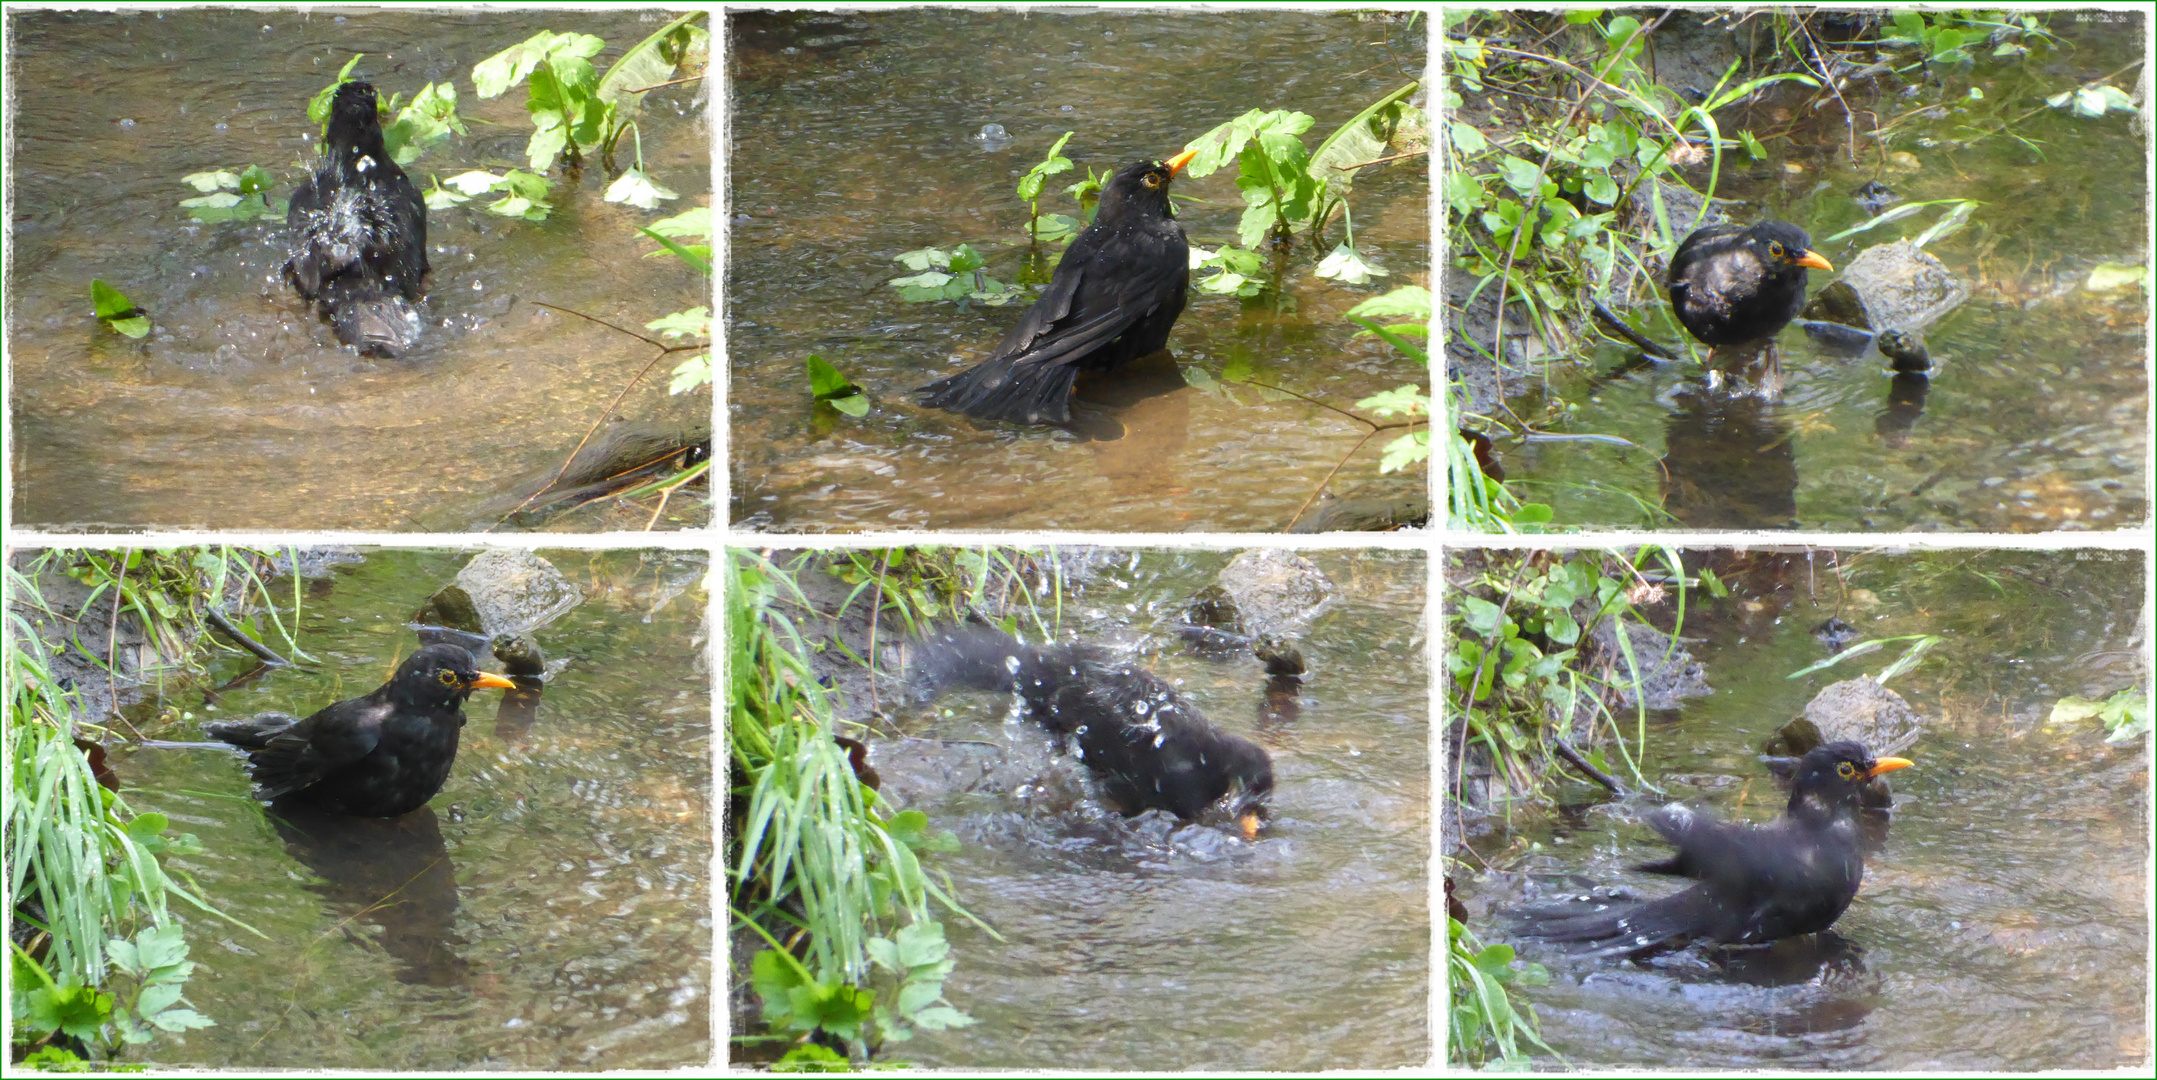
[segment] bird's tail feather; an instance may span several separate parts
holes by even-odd
[[[341,341],[358,349],[362,355],[388,358],[400,355],[409,349],[419,337],[420,327],[417,311],[399,295],[349,274],[326,284],[320,302]]]
[[[1022,676],[1036,682],[1041,671],[1048,667],[1042,649],[1004,632],[983,626],[953,626],[930,631],[921,638],[914,660],[914,678],[926,696],[932,697],[949,687],[1008,692],[1020,687]]]
[[[213,738],[245,749],[256,750],[265,748],[271,739],[297,722],[295,717],[286,713],[266,712],[244,720],[206,723],[202,729]]]
[[[1019,424],[1066,423],[1070,418],[1070,398],[1078,370],[1072,364],[1030,364],[1001,360],[992,360],[918,388],[923,406],[943,409],[986,420],[1001,420]]]

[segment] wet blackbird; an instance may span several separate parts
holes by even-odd
[[[1026,702],[1031,718],[1062,740],[1076,742],[1078,756],[1101,781],[1106,798],[1127,816],[1158,808],[1187,821],[1197,819],[1210,805],[1234,793],[1233,813],[1247,838],[1257,834],[1274,781],[1269,755],[1254,742],[1218,730],[1163,680],[1144,670],[1117,662],[1103,649],[1077,645],[1034,646],[992,629],[965,626],[933,633],[924,640],[919,663],[930,692],[952,684],[987,690],[1017,691]]]
[[[441,790],[458,749],[464,701],[479,687],[513,688],[516,684],[501,676],[478,671],[470,653],[455,644],[431,644],[406,657],[388,683],[364,696],[330,705],[301,721],[275,712],[243,721],[204,725],[209,735],[247,750],[260,797],[271,800],[290,797],[335,813],[388,818],[419,808]]]
[[[1632,952],[1694,939],[1723,944],[1755,944],[1828,929],[1850,904],[1862,880],[1863,858],[1858,819],[1860,789],[1869,779],[1913,764],[1896,756],[1875,759],[1862,744],[1840,740],[1817,747],[1798,761],[1787,808],[1781,818],[1762,826],[1722,822],[1674,804],[1651,813],[1649,823],[1679,850],[1669,858],[1637,867],[1642,871],[1694,878],[1698,883],[1671,896],[1635,903],[1570,904],[1521,912],[1517,929],[1524,936],[1549,940],[1605,943],[1599,953]]]
[[[1679,320],[1694,337],[1711,347],[1771,338],[1795,317],[1804,303],[1807,267],[1833,270],[1828,260],[1809,249],[1810,237],[1800,228],[1783,222],[1765,221],[1746,229],[1730,223],[1695,230],[1679,246],[1670,263],[1667,276],[1670,302]]]
[[[294,192],[288,208],[291,254],[283,269],[284,277],[333,325],[340,340],[369,356],[393,357],[409,349],[419,334],[419,317],[412,304],[421,298],[428,269],[425,206],[421,194],[388,153],[379,121],[375,89],[370,84],[356,81],[340,84],[333,98],[322,160]]]
[[[1047,289],[985,362],[920,388],[921,404],[983,419],[1028,424],[1069,422],[1071,390],[1079,372],[1108,370],[1162,349],[1186,301],[1189,251],[1183,228],[1174,220],[1167,192],[1173,179],[1196,153],[1189,150],[1165,162],[1139,161],[1115,173],[1102,188],[1096,219],[1072,242],[1056,268]]]

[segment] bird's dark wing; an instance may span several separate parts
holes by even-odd
[[[1689,272],[1694,265],[1728,248],[1736,237],[1745,232],[1744,228],[1735,224],[1723,224],[1701,228],[1688,235],[1673,254],[1668,267],[1667,280],[1674,284],[1689,279]]]
[[[424,197],[401,171],[385,178],[375,195],[381,200],[387,219],[377,226],[377,238],[368,255],[370,263],[409,300],[416,301],[422,294],[422,279],[429,267],[426,246],[426,223]]]
[[[1179,282],[1188,274],[1186,245],[1177,259],[1133,259],[1109,245],[1089,245],[1089,249],[1068,251],[1047,292],[998,346],[993,359],[1042,367],[1072,363],[1099,348],[1180,296]]]
[[[295,189],[288,206],[287,225],[293,237],[293,250],[284,267],[285,274],[303,298],[311,300],[320,293],[322,282],[335,269],[323,266],[323,254],[317,241],[318,232],[324,219],[323,207],[315,185],[315,177],[311,172]]]
[[[395,707],[388,701],[376,701],[372,695],[332,705],[270,737],[251,757],[254,777],[265,798],[274,798],[310,787],[329,773],[364,758],[378,746],[383,723]]]

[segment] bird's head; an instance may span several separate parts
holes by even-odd
[[[1766,265],[1777,267],[1806,267],[1831,271],[1835,268],[1827,259],[1810,249],[1810,238],[1804,230],[1788,223],[1776,221],[1767,221],[1754,226],[1748,233],[1749,242]]]
[[[479,671],[471,654],[461,646],[443,643],[422,647],[402,662],[392,680],[393,693],[404,700],[425,706],[460,705],[474,691],[481,688],[514,689],[516,684],[504,676]]]
[[[362,81],[347,81],[338,86],[332,100],[330,114],[332,126],[379,126],[379,108],[375,88],[369,83]]]
[[[1792,791],[1789,810],[1792,815],[1831,816],[1842,808],[1857,809],[1862,788],[1871,780],[1886,773],[1911,766],[1914,762],[1898,757],[1875,758],[1863,744],[1852,741],[1835,741],[1816,747],[1799,759],[1791,779]]]
[[[1135,162],[1112,175],[1102,188],[1099,215],[1112,220],[1134,210],[1149,211],[1159,216],[1174,217],[1168,196],[1171,183],[1196,155],[1195,151],[1187,150],[1165,161],[1147,159]]]
[[[1222,751],[1229,756],[1228,769],[1234,785],[1233,814],[1245,839],[1254,839],[1269,815],[1269,800],[1275,781],[1270,758],[1262,747],[1247,740],[1230,736],[1224,737]]]

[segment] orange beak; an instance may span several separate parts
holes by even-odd
[[[1237,819],[1245,840],[1255,840],[1262,824],[1260,816],[1255,810],[1246,810]]]
[[[1832,264],[1816,252],[1807,249],[1800,256],[1793,260],[1795,265],[1830,271],[1834,270]],[[1899,760],[1897,759],[1882,759],[1887,760]]]
[[[1874,765],[1866,774],[1867,780],[1885,773],[1912,766],[1914,763],[1909,760],[1898,757],[1886,757],[1877,759]]]
[[[490,673],[481,672],[469,683],[467,689],[475,690],[481,688],[516,688],[516,684],[506,677]]]
[[[1166,161],[1172,178],[1179,173],[1196,155],[1196,150],[1187,150]]]

